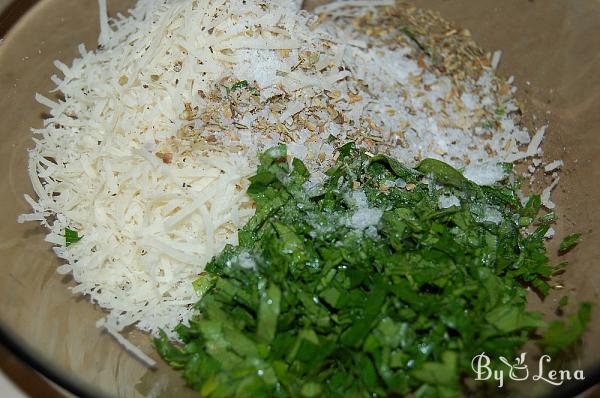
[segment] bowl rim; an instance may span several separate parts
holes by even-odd
[[[21,18],[24,15],[37,3],[42,0],[12,0],[4,9],[0,9],[0,38],[4,38],[6,35],[12,28]]]
[[[4,346],[13,354],[27,365],[70,393],[82,398],[105,398],[110,397],[106,393],[77,377],[73,374],[68,373],[58,365],[53,363],[43,355],[37,352],[34,348],[15,333],[0,319],[0,344]],[[546,398],[570,398],[586,392],[595,386],[600,384],[600,364],[586,370],[584,380],[573,380],[551,390]],[[12,0],[4,9],[0,10],[0,43],[20,19],[38,3],[44,0]]]
[[[109,396],[80,379],[73,375],[68,374],[65,370],[56,365],[52,364],[49,359],[38,353],[27,343],[10,330],[0,320],[0,344],[5,347],[25,364],[68,392],[82,398],[108,398]]]

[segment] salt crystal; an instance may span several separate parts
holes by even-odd
[[[500,181],[506,177],[506,172],[501,164],[493,163],[486,163],[482,164],[471,164],[466,167],[464,171],[464,176],[468,179],[480,185],[484,185],[488,186]]]
[[[376,208],[359,208],[351,217],[348,225],[354,229],[363,230],[368,227],[377,225],[379,222],[383,214],[383,210]]]
[[[395,181],[395,185],[400,188],[403,189],[405,188],[407,184],[406,181],[401,178],[399,178]]]
[[[239,266],[246,269],[251,269],[256,270],[257,266],[254,260],[248,251],[244,251],[239,254],[237,258]]]
[[[441,209],[449,208],[455,206],[460,206],[460,202],[459,198],[454,195],[440,195],[439,199],[438,200],[438,204]]]

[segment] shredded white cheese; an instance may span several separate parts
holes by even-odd
[[[545,173],[550,173],[555,171],[561,168],[564,164],[565,163],[561,160],[555,160],[545,165],[544,168]]]
[[[438,204],[441,209],[444,209],[456,206],[460,207],[461,203],[460,204],[460,199],[454,195],[440,195],[438,199]]]
[[[498,67],[500,63],[502,55],[502,51],[498,50],[494,52],[492,56],[491,65],[492,69],[496,70]]]
[[[97,323],[97,327],[103,328],[111,335],[128,351],[148,366],[152,368],[156,366],[156,362],[142,351],[140,348],[134,345],[125,338],[111,326],[105,323],[104,319],[100,319]]]
[[[544,206],[549,209],[554,209],[556,205],[555,204],[551,199],[550,197],[552,192],[556,187],[559,183],[560,177],[557,176],[553,181],[550,186],[546,187],[543,191],[541,195],[541,201]]]

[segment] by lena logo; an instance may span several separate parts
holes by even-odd
[[[525,363],[526,353],[522,353],[511,362],[506,358],[502,356],[498,358],[501,363],[505,365],[507,369],[501,368],[492,368],[490,359],[484,352],[474,357],[471,363],[472,369],[476,376],[475,380],[482,381],[493,380],[497,381],[499,389],[504,386],[506,378],[515,381],[520,381],[529,380],[546,382],[555,386],[562,385],[565,381],[574,380],[584,380],[585,378],[582,370],[547,370],[548,366],[552,358],[548,355],[542,355],[538,362],[537,372],[530,372],[528,365]]]

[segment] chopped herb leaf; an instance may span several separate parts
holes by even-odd
[[[165,334],[154,341],[158,351],[171,366],[182,371],[187,382],[204,397],[252,396],[257,397],[318,397],[378,396],[455,397],[461,394],[461,380],[472,375],[471,359],[483,351],[491,357],[514,357],[526,341],[541,335],[541,346],[554,353],[576,342],[585,329],[590,314],[588,303],[567,321],[546,322],[539,313],[526,310],[528,286],[546,295],[550,288],[547,281],[553,272],[544,248],[544,236],[553,218],[538,214],[542,211],[539,196],[533,196],[522,206],[513,186],[480,187],[466,179],[460,172],[439,160],[425,159],[416,170],[384,156],[365,155],[350,142],[338,149],[340,156],[315,194],[304,189],[311,174],[298,159],[288,162],[285,145],[266,150],[248,191],[257,204],[256,214],[239,233],[239,247],[228,246],[209,263],[194,285],[200,299],[196,306],[201,315],[175,328],[183,344],[169,342]],[[455,196],[461,204],[440,209],[441,196]],[[537,229],[529,235],[521,231],[535,223]]]
[[[249,87],[249,85],[248,81],[244,80],[236,82],[232,85],[231,90],[232,91]]]
[[[67,228],[65,228],[65,233],[64,233],[66,245],[67,247],[77,242],[82,238],[78,235],[77,231]]]
[[[409,38],[409,39],[415,43],[420,50],[429,55],[430,55],[431,51],[431,50],[428,49],[423,45],[412,31],[405,27],[400,30]]]
[[[560,321],[555,321],[550,324],[541,341],[541,345],[545,347],[545,352],[551,354],[568,347],[577,342],[584,331],[591,317],[591,303],[582,303],[577,314],[571,315],[568,322]]]
[[[559,251],[562,255],[568,252],[578,244],[581,236],[582,235],[578,233],[574,233],[569,235],[563,239],[563,240],[560,244]]]
[[[482,122],[482,127],[485,129],[492,129],[494,124],[494,121],[490,120],[485,120],[487,121]]]

